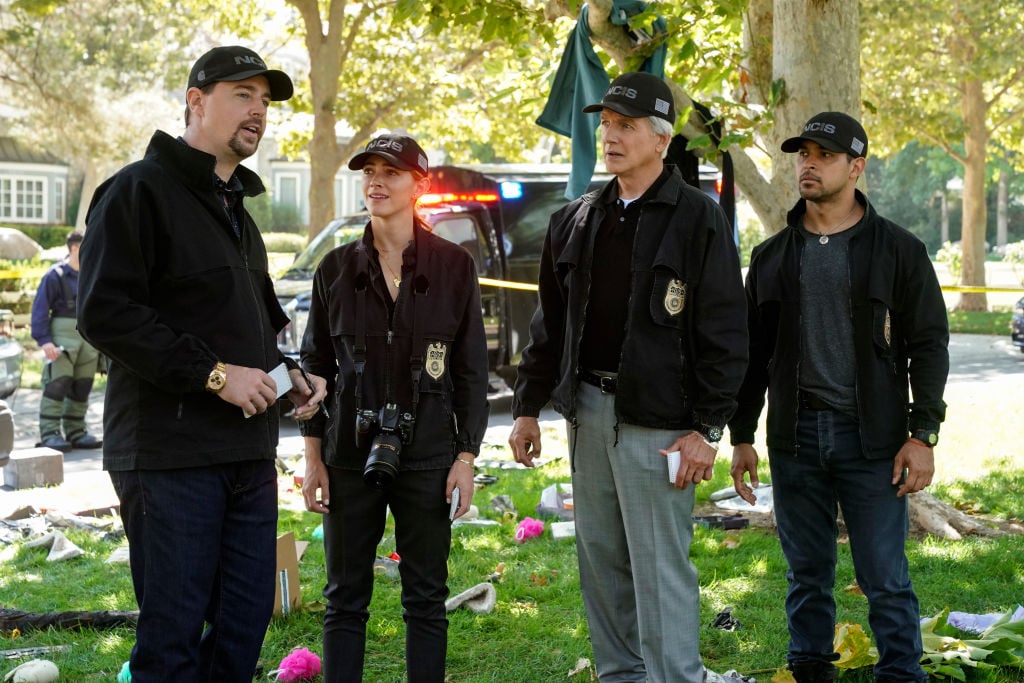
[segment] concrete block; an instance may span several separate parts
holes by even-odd
[[[4,468],[4,485],[16,489],[20,489],[61,484],[64,480],[63,471],[63,455],[60,451],[43,447],[15,450],[10,453],[10,460]]]

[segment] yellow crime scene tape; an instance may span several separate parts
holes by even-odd
[[[528,283],[512,281],[501,280],[489,278],[479,278],[479,284],[482,285],[504,288],[528,291],[538,291],[538,285]]]
[[[940,286],[942,291],[950,292],[971,293],[1018,293],[1024,295],[1024,287],[996,287],[976,286],[956,285],[944,286]]]

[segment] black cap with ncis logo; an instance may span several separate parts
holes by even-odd
[[[676,117],[673,97],[669,88],[663,79],[647,72],[627,72],[616,77],[603,97],[601,102],[584,107],[582,111],[586,113],[598,112],[606,108],[629,118],[639,118],[654,116],[674,124]]]
[[[782,152],[793,153],[799,151],[801,142],[805,140],[812,141],[831,151],[846,153],[854,157],[866,157],[868,142],[867,135],[859,122],[849,115],[839,112],[822,112],[813,117],[805,124],[802,135],[786,139],[781,146]]]
[[[424,176],[428,175],[428,160],[425,153],[415,140],[407,136],[384,134],[370,141],[362,152],[355,155],[348,163],[348,168],[352,170],[361,170],[369,157],[375,155],[384,159],[399,169],[416,172]]]
[[[268,81],[272,101],[281,101],[289,99],[293,93],[293,85],[289,76],[281,71],[269,69],[263,60],[252,50],[239,46],[224,46],[211,49],[200,57],[193,65],[186,88],[202,88],[215,82],[235,82],[258,76],[264,76]]]

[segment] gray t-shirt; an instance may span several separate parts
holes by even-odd
[[[849,267],[849,240],[861,227],[860,222],[848,229],[829,236],[825,244],[819,243],[820,236],[801,227],[800,231],[805,239],[800,266],[801,355],[799,371],[799,390],[813,394],[840,412],[856,417],[856,367]]]

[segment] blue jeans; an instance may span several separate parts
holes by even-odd
[[[277,474],[273,460],[258,460],[198,468],[109,472],[121,504],[121,513],[130,547],[131,572],[140,614],[130,664],[133,683],[251,683],[265,634],[273,611],[277,515]]]
[[[407,680],[411,683],[444,683],[448,624],[445,601],[448,596],[448,560],[451,541],[451,524],[444,492],[449,469],[402,470],[386,490],[373,489],[363,482],[362,472],[328,467],[331,510],[323,517],[327,580],[323,593],[327,600],[323,633],[323,682],[328,683],[358,683],[363,680],[366,631],[374,579],[373,567],[378,545],[384,532],[388,508],[394,517],[396,550],[400,557],[399,569],[402,587],[403,618],[406,625],[406,656]]]
[[[869,622],[880,656],[873,673],[878,681],[927,681],[919,663],[922,653],[919,606],[909,576],[905,547],[908,530],[908,500],[896,496],[897,486],[891,485],[893,460],[864,458],[856,420],[839,412],[800,410],[797,434],[798,452],[771,449],[770,458],[776,517],[782,548],[789,564],[786,608],[790,637],[788,660],[791,666],[822,664],[827,669],[837,657],[833,645],[836,608],[833,594],[836,560],[837,506],[841,509],[848,532],[857,582],[869,602]]]

